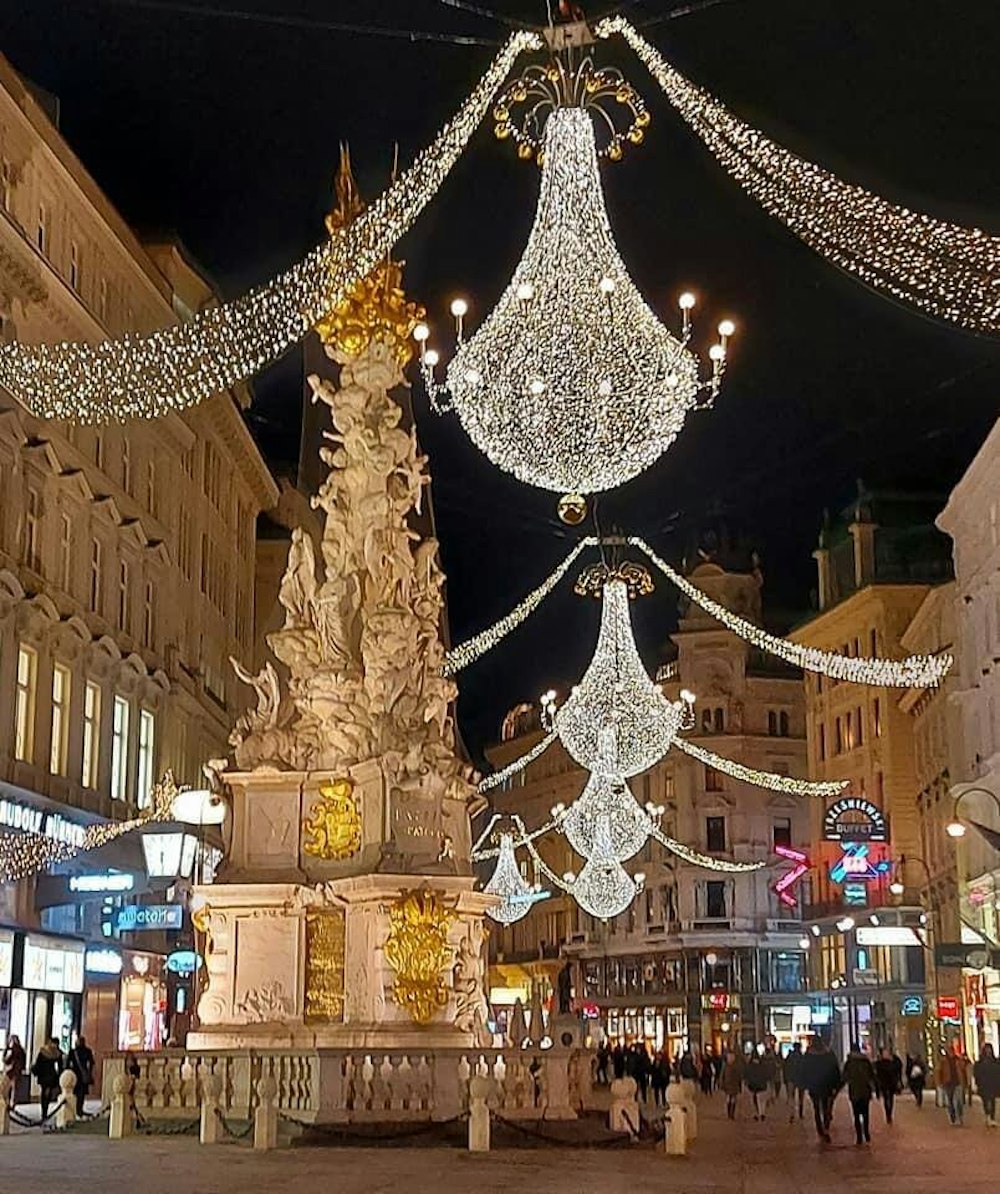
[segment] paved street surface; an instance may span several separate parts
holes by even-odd
[[[994,1194],[1000,1187],[1000,1130],[985,1130],[978,1100],[963,1129],[949,1127],[945,1113],[928,1101],[920,1112],[905,1098],[897,1109],[897,1124],[888,1129],[879,1108],[873,1105],[873,1146],[855,1149],[846,1098],[838,1100],[831,1146],[819,1146],[807,1121],[789,1125],[784,1116],[773,1116],[763,1123],[744,1120],[730,1126],[717,1096],[701,1109],[701,1133],[690,1157],[675,1160],[640,1144],[627,1150],[550,1148],[498,1151],[482,1157],[447,1148],[300,1148],[256,1156],[244,1143],[202,1148],[192,1138],[147,1137],[115,1142],[87,1133],[38,1135],[37,1130],[0,1140],[0,1189],[18,1194],[52,1194],[53,1190],[86,1189],[108,1194],[222,1194],[261,1194],[279,1189],[335,1189],[338,1194],[487,1194],[532,1189],[548,1194],[587,1194],[609,1191],[636,1194],[675,1189],[679,1194],[801,1192],[812,1194],[927,1194],[958,1190],[966,1194]]]

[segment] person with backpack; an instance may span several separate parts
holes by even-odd
[[[47,1119],[50,1105],[58,1099],[60,1094],[59,1077],[63,1069],[63,1056],[56,1038],[49,1038],[39,1050],[32,1067],[32,1073],[39,1084],[40,1092],[41,1117],[43,1122]]]

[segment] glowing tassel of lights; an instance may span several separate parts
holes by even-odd
[[[849,780],[831,781],[809,781],[753,768],[726,758],[697,745],[689,739],[677,737],[674,744],[677,748],[703,763],[738,780],[763,788],[779,792],[804,796],[829,797],[839,795],[849,784]]]
[[[151,333],[98,344],[6,345],[0,348],[0,386],[11,392],[36,416],[88,423],[155,417],[189,407],[259,371],[305,335],[338,301],[385,256],[432,198],[465,147],[515,60],[524,50],[541,48],[538,34],[520,31],[513,33],[458,113],[387,191],[346,228],[279,277],[235,301],[205,309],[183,324]]]
[[[666,753],[690,713],[686,701],[670,702],[645,671],[632,632],[626,582],[612,579],[603,586],[601,627],[595,654],[586,672],[565,703],[555,713],[554,726],[568,753],[588,771],[625,778],[648,769]]]
[[[608,815],[604,814],[596,817],[594,825],[593,852],[569,888],[573,897],[583,910],[596,918],[607,920],[622,913],[643,888],[644,876],[638,873],[634,879],[628,875],[615,856]]]
[[[818,165],[798,157],[736,117],[727,107],[679,73],[621,16],[601,21],[595,31],[600,38],[621,33],[650,71],[680,115],[709,148],[726,171],[767,211],[816,252],[866,285],[909,304],[928,315],[985,334],[1000,336],[1000,237],[937,219],[889,202],[859,186],[846,183]]]
[[[548,897],[548,892],[540,891],[528,884],[520,872],[516,861],[513,834],[503,833],[500,837],[498,860],[492,875],[484,887],[485,893],[499,897],[499,902],[486,912],[493,919],[504,924],[511,924],[524,917],[534,903]]]
[[[100,848],[120,837],[153,822],[169,821],[173,815],[173,803],[179,791],[174,781],[172,773],[168,771],[152,791],[150,809],[141,816],[124,821],[86,827],[76,841],[58,841],[36,833],[8,834],[0,835],[0,882],[12,882],[40,872],[51,866],[68,861],[79,854]]]
[[[704,391],[710,400],[718,390],[726,360],[726,341],[735,329],[730,320],[720,324],[720,342],[710,350],[711,370],[702,382],[698,360],[687,347],[693,296],[684,295],[682,334],[675,338],[648,307],[632,281],[614,243],[601,188],[592,115],[582,107],[557,107],[546,123],[540,194],[536,217],[525,252],[497,306],[470,340],[462,342],[464,299],[454,306],[460,342],[443,387],[434,380],[438,354],[428,346],[426,324],[418,328],[425,385],[436,406],[447,392],[468,436],[496,465],[526,483],[561,493],[586,494],[614,488],[642,472],[667,450]]]
[[[686,862],[704,869],[725,873],[746,873],[760,870],[769,864],[763,861],[749,862],[733,862],[708,856],[690,847],[663,833],[658,827],[654,826],[650,835],[667,849]]]
[[[593,774],[589,779],[581,795],[565,810],[559,810],[556,820],[557,828],[564,833],[570,845],[576,853],[588,859],[595,855],[598,823],[606,826],[608,848],[612,857],[619,862],[632,858],[644,846],[652,831],[652,820],[639,805],[622,778]]]
[[[803,646],[769,634],[760,627],[725,608],[687,580],[656,554],[641,537],[631,536],[627,542],[639,548],[683,594],[742,639],[795,666],[839,680],[874,686],[909,688],[935,687],[953,665],[953,657],[948,654],[933,656],[915,655],[899,661],[874,658],[850,657],[812,647]]]

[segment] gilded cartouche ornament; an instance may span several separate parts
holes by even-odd
[[[406,365],[412,357],[412,331],[425,315],[424,307],[407,300],[402,287],[402,263],[388,258],[364,278],[350,287],[345,298],[316,324],[316,330],[323,343],[331,347],[339,357],[358,358],[373,340],[380,340],[389,345],[401,367]],[[327,229],[332,237],[349,224],[364,208],[352,171],[348,147],[341,145],[339,167],[335,182],[336,207],[324,218]]]
[[[309,816],[304,823],[305,837],[302,848],[305,853],[325,861],[341,861],[352,857],[360,851],[362,838],[362,820],[358,803],[353,794],[354,782],[347,778],[341,778],[319,784],[319,798],[311,806]]]
[[[426,890],[403,893],[390,908],[390,933],[384,947],[384,956],[395,973],[393,992],[394,1000],[406,1010],[417,1024],[428,1024],[448,1003],[449,991],[443,975],[452,964],[452,950],[448,940],[449,928],[456,915],[438,895]]]

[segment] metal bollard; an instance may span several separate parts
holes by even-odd
[[[132,1078],[124,1073],[119,1073],[114,1078],[112,1088],[113,1092],[112,1096],[109,1121],[109,1139],[121,1139],[132,1134],[134,1129],[134,1122],[131,1109]]]
[[[202,1080],[202,1094],[200,1124],[200,1144],[207,1145],[218,1143],[220,1130],[219,1114],[219,1101],[222,1091],[222,1080],[217,1074],[206,1074]]]
[[[277,1148],[277,1110],[275,1101],[278,1091],[277,1082],[271,1074],[265,1074],[257,1082],[258,1105],[254,1115],[253,1149],[260,1152]]]
[[[676,1105],[669,1109],[665,1119],[664,1149],[666,1154],[672,1156],[687,1156],[687,1130],[685,1122],[687,1113],[684,1107]]]
[[[0,1075],[0,1136],[10,1135],[10,1110],[9,1103],[10,1093],[13,1085],[9,1077],[5,1073]]]
[[[491,1128],[490,1111],[486,1101],[494,1087],[491,1079],[475,1074],[469,1081],[469,1107],[468,1152],[489,1152],[491,1143]]]
[[[63,1128],[77,1122],[76,1101],[75,1089],[76,1085],[76,1076],[72,1071],[66,1070],[59,1076],[59,1082],[62,1104],[56,1114],[56,1127]]]

